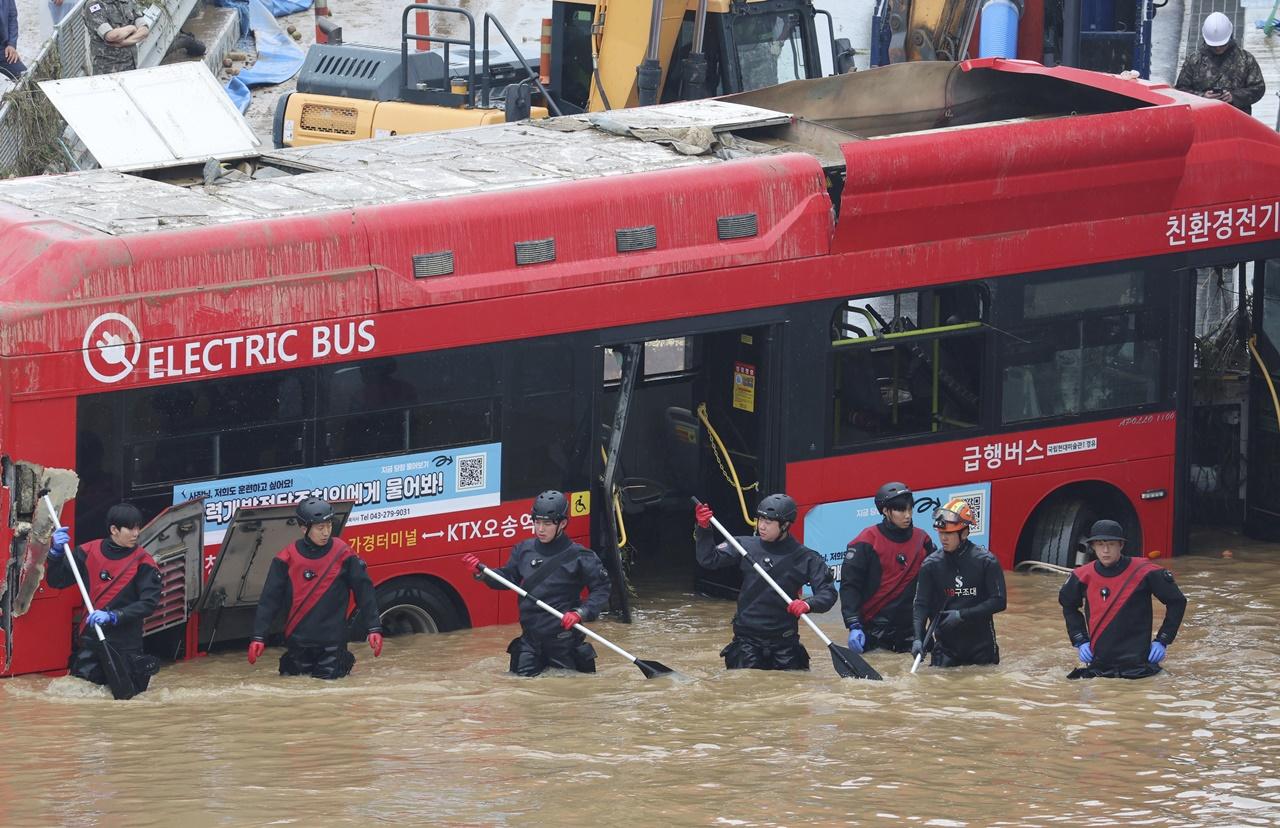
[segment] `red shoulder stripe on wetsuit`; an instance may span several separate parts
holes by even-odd
[[[880,562],[881,580],[876,592],[862,603],[861,613],[864,623],[875,617],[879,611],[899,596],[917,575],[924,559],[924,532],[914,528],[910,537],[904,542],[893,542],[881,532],[877,524],[863,530],[848,546],[864,542],[873,549]],[[903,555],[906,561],[906,567],[897,562],[898,555]]]
[[[1146,574],[1160,567],[1143,559],[1130,558],[1133,564],[1115,576],[1106,576],[1098,572],[1094,561],[1079,567],[1074,572],[1077,578],[1086,588],[1086,599],[1089,609],[1090,641],[1096,643],[1124,604],[1131,598],[1141,584]]]
[[[116,560],[109,558],[102,552],[103,540],[99,539],[85,544],[81,547],[85,553],[85,566],[91,603],[95,609],[106,609],[114,599],[133,579],[139,567],[144,564],[149,565],[158,570],[158,566],[150,554],[142,547],[136,547],[132,554]],[[103,580],[102,575],[105,571],[109,580]]]
[[[321,599],[340,574],[342,561],[354,555],[353,551],[342,539],[334,538],[329,554],[321,558],[311,559],[304,556],[297,550],[297,542],[288,546],[278,556],[286,565],[291,584],[292,604],[285,628],[286,637],[291,635],[301,621]],[[312,577],[307,577],[309,571]]]

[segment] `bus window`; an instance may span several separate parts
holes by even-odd
[[[1165,383],[1165,357],[1173,308],[1171,302],[1175,292],[1169,289],[1148,289],[1152,276],[1137,271],[1067,279],[1060,275],[1027,277],[1000,286],[1003,296],[997,300],[997,324],[1005,334],[998,337],[997,357],[1001,382],[1001,412],[1003,424],[1146,405],[1163,401]]]
[[[277,372],[266,374],[143,389],[126,393],[124,430],[126,445],[132,445],[132,487],[199,479],[235,472],[301,465],[303,421],[310,413],[310,383],[305,372]]]
[[[916,291],[852,300],[836,308],[832,323],[832,370],[833,388],[832,446],[837,448],[877,440],[978,428],[981,422],[981,377],[986,347],[986,333],[981,319],[986,303],[982,287],[973,285],[927,291]]]
[[[496,381],[496,349],[483,347],[384,357],[322,368],[320,379],[320,418],[321,456],[325,463],[404,452],[490,442],[495,439],[495,411],[500,387]]]
[[[644,377],[650,378],[683,374],[695,369],[693,350],[691,340],[686,337],[647,340],[644,344]]]
[[[513,413],[502,420],[503,465],[502,486],[504,500],[531,497],[548,488],[570,491],[583,487],[590,443],[589,394],[574,394],[575,380],[586,384],[589,375],[582,371],[591,365],[590,349],[575,349],[567,339],[515,341],[508,349],[509,375],[507,409]]]

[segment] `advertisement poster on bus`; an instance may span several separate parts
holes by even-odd
[[[809,511],[803,520],[804,544],[820,553],[834,569],[837,579],[847,545],[866,527],[880,523],[882,518],[876,509],[873,496],[858,499],[822,504]],[[968,502],[977,525],[970,532],[970,540],[977,545],[987,546],[989,534],[990,483],[967,483],[962,487],[947,487],[915,491],[915,504],[914,525],[928,533],[936,547],[938,543],[936,531],[932,527],[932,514],[935,509],[954,498],[961,498]]]
[[[350,501],[355,504],[346,525],[351,526],[494,506],[500,503],[501,443],[488,444],[364,460],[317,467],[182,484],[174,487],[174,504],[204,496],[205,544],[220,543],[237,508],[291,504],[313,496],[332,501]]]

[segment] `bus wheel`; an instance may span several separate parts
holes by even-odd
[[[1032,539],[1031,558],[1062,567],[1076,567],[1076,555],[1080,550],[1078,541],[1087,535],[1089,529],[1097,518],[1097,511],[1082,498],[1064,498],[1048,506],[1037,517]]]
[[[428,581],[419,579],[401,580],[386,583],[377,589],[376,596],[385,635],[392,636],[420,633],[438,633],[460,629],[468,625],[466,620],[446,594],[436,585]]]

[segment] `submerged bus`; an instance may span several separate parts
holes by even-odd
[[[571,493],[571,534],[599,551],[614,576],[613,613],[628,618],[629,575],[693,573],[690,494],[708,500],[728,526],[745,532],[757,497],[785,488],[801,504],[796,532],[836,564],[849,538],[875,519],[870,497],[884,480],[904,479],[929,503],[966,496],[978,517],[974,536],[1009,566],[1026,559],[1073,564],[1079,537],[1098,516],[1123,522],[1135,553],[1173,555],[1183,544],[1196,272],[1248,262],[1256,295],[1269,300],[1280,249],[1280,139],[1233,108],[1152,83],[1015,61],[903,64],[716,100],[260,154],[211,167],[85,172],[0,182],[0,261],[4,266],[0,435],[4,459],[4,673],[65,671],[79,603],[39,582],[47,541],[31,530],[42,469],[74,468],[80,487],[65,512],[79,540],[100,536],[106,507],[126,499],[156,518],[144,539],[164,570],[165,599],[148,626],[148,648],[183,657],[247,635],[269,558],[298,533],[291,504],[312,493],[343,503],[344,537],[366,558],[390,632],[428,632],[515,621],[515,601],[470,579],[457,560],[469,551],[495,566],[528,530],[531,498],[548,487]],[[1275,365],[1271,320],[1259,298],[1258,344]]]

